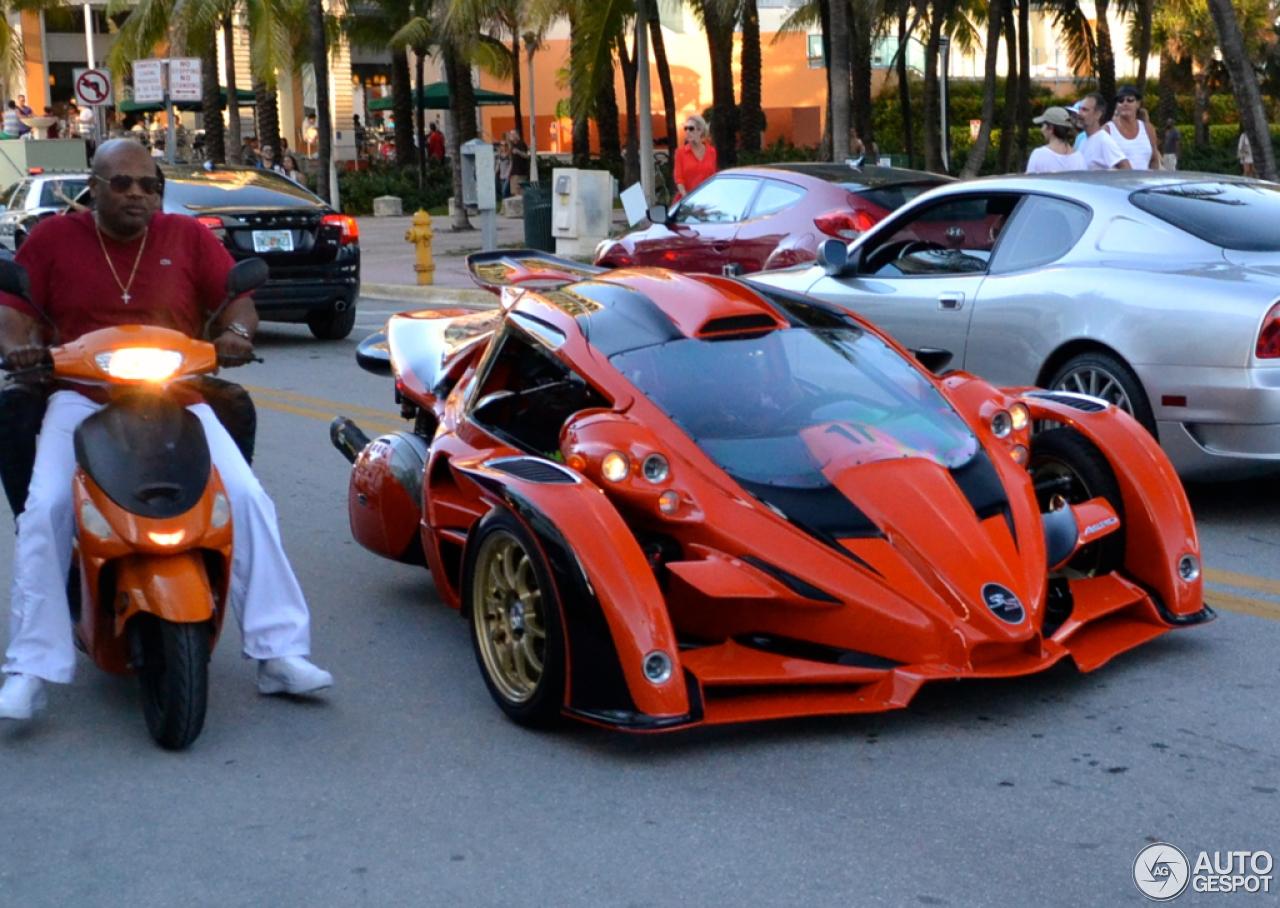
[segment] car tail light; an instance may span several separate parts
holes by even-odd
[[[220,217],[212,216],[201,216],[197,217],[197,222],[213,230],[219,230],[224,228],[224,223]]]
[[[332,225],[338,227],[341,235],[340,244],[344,245],[359,242],[359,226],[353,217],[339,214],[327,214],[322,219],[322,225]]]
[[[853,211],[845,209],[840,209],[823,214],[814,220],[815,225],[821,232],[835,238],[846,239],[853,239],[876,224],[876,219],[866,211],[860,210]]]
[[[29,175],[40,175],[44,173],[44,168],[40,167],[30,167],[28,170]]]
[[[1266,315],[1258,337],[1255,354],[1258,359],[1280,358],[1280,303],[1276,303]]]

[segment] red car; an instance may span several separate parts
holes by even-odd
[[[870,166],[860,169],[832,163],[790,163],[732,169],[719,173],[681,200],[663,219],[660,206],[654,209],[660,215],[648,226],[602,243],[596,253],[595,264],[606,267],[653,266],[689,273],[749,273],[815,261],[817,247],[827,238],[851,240],[926,190],[953,180],[945,176],[912,170]]]

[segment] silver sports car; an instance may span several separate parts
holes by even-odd
[[[921,196],[847,246],[828,240],[817,265],[754,275],[750,280],[836,302],[872,319],[908,347],[950,351],[952,366],[983,376],[999,386],[1031,384],[1101,397],[1125,409],[1155,434],[1181,475],[1188,479],[1224,479],[1280,470],[1280,186],[1255,180],[1191,173],[1090,172],[993,178],[942,187]]]

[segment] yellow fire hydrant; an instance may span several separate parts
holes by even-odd
[[[417,263],[413,266],[418,275],[418,285],[433,285],[435,267],[431,243],[434,233],[429,213],[420,209],[414,216],[413,227],[406,232],[406,241],[416,245]]]

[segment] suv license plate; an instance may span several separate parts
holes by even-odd
[[[253,244],[255,253],[278,252],[290,252],[294,250],[292,231],[288,230],[254,230],[253,235]]]

